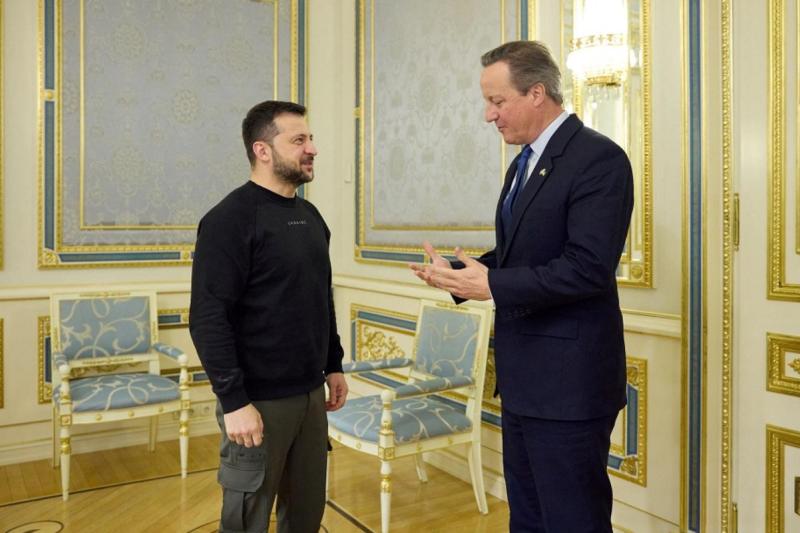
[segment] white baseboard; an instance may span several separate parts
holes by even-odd
[[[149,429],[147,425],[137,425],[77,434],[71,437],[72,454],[77,454],[108,449],[147,444],[149,437]],[[52,458],[52,443],[49,437],[45,437],[23,443],[13,443],[0,447],[0,465],[14,464]],[[191,418],[189,425],[191,454],[191,436],[198,436],[219,433],[219,427],[214,416]],[[178,423],[165,417],[159,422],[158,435],[158,441],[178,440]],[[50,427],[50,423],[46,422],[46,426]]]
[[[469,469],[466,458],[461,458],[452,453],[440,452],[431,452],[424,454],[425,461],[435,467],[446,472],[451,475],[471,484]],[[506,490],[503,476],[491,471],[487,471],[484,467],[484,487],[487,493],[504,501],[507,501]]]

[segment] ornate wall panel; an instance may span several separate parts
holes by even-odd
[[[767,333],[767,358],[768,378],[767,387],[769,391],[782,393],[791,395],[800,396],[800,337]]]
[[[627,390],[628,404],[621,412],[614,430],[608,463],[608,469],[611,474],[643,486],[647,486],[647,361],[641,358],[627,357]]]
[[[40,162],[39,265],[45,267],[184,264],[191,259],[197,221],[208,209],[249,176],[249,168],[240,139],[240,122],[252,104],[271,98],[305,101],[305,0],[183,0],[172,2],[106,0],[40,0]]]
[[[784,533],[800,531],[800,514],[797,510],[797,474],[800,469],[800,433],[788,429],[767,425],[766,493],[766,533]]]
[[[38,404],[50,403],[52,396],[52,362],[50,316],[38,316]],[[158,309],[158,330],[180,328],[188,328],[189,308],[177,308],[175,309]],[[208,377],[201,365],[188,367],[189,375],[189,386],[198,386],[209,385]],[[180,370],[176,365],[167,363],[161,370],[161,374],[177,382],[179,378]],[[2,340],[1,333],[2,322],[0,319],[0,340]],[[2,362],[2,354],[0,350],[0,362]]]
[[[602,132],[624,147],[629,156],[634,172],[635,200],[630,229],[617,274],[619,284],[624,286],[653,287],[653,208],[652,129],[650,0],[626,1],[628,13],[628,34],[626,40],[632,60],[625,78],[620,83],[585,84],[578,81],[566,65],[568,52],[573,49],[574,0],[561,0],[561,65],[565,106],[569,111],[574,112],[589,126]],[[608,119],[610,115],[616,116],[612,124]]]
[[[798,50],[798,33],[800,29],[800,9],[796,0],[770,0],[769,5],[769,95],[770,158],[769,179],[768,241],[768,294],[771,299],[800,301],[800,134],[800,54]]]
[[[504,146],[493,125],[482,120],[483,103],[478,86],[481,54],[505,41],[528,37],[532,23],[533,0],[441,0],[434,5],[424,0],[397,2],[386,0],[359,0],[357,8],[357,46],[356,161],[358,170],[356,260],[396,263],[425,260],[420,245],[425,239],[448,251],[458,244],[474,253],[494,246],[494,212],[507,162],[519,148]]]

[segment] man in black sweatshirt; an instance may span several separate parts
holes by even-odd
[[[343,352],[337,332],[331,288],[332,277],[328,250],[330,233],[321,215],[311,203],[295,195],[298,186],[313,180],[313,161],[317,152],[305,118],[305,107],[289,102],[267,101],[252,107],[242,124],[242,135],[251,167],[250,181],[233,191],[203,217],[199,225],[193,265],[190,319],[190,333],[217,398],[217,417],[222,431],[221,460],[218,478],[224,492],[219,532],[265,531],[276,494],[279,532],[318,532],[324,509],[327,441],[327,410],[338,410],[344,403],[348,390],[342,371]],[[324,385],[327,381],[330,396],[326,402]]]

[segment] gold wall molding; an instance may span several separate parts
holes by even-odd
[[[787,476],[785,456],[787,447],[797,448],[800,454],[800,432],[775,426],[767,425],[766,481],[766,533],[785,533],[785,494],[791,491],[786,489],[797,485],[797,481],[791,477]]]
[[[794,484],[794,513],[800,516],[800,477],[795,477]]]
[[[784,300],[800,302],[800,283],[788,281],[786,274],[787,245],[786,232],[787,187],[786,160],[787,131],[786,122],[787,113],[786,98],[787,86],[785,20],[787,16],[785,0],[770,0],[768,13],[769,21],[769,157],[768,188],[767,283],[769,299]],[[794,178],[796,188],[800,179],[796,172]],[[795,78],[795,90],[800,89],[800,82]],[[800,9],[795,3],[795,10]],[[796,108],[793,113],[800,113]],[[799,138],[800,133],[794,132]]]
[[[738,239],[738,218],[735,211],[738,204],[734,202],[733,169],[732,82],[732,0],[721,0],[721,16],[722,136],[722,213],[723,221],[722,266],[722,340],[721,369],[722,373],[721,406],[720,514],[720,533],[733,533],[737,526],[736,504],[731,502],[731,494],[733,475],[733,397],[734,390],[733,367],[733,323],[734,319],[733,296],[733,255]]]
[[[0,0],[0,270],[2,270],[4,265],[4,229],[3,222],[5,214],[4,205],[4,169],[5,165],[4,156],[4,119],[5,115],[4,102],[4,39],[5,39],[3,30],[4,22],[4,18],[3,14],[4,10],[3,0]],[[2,407],[2,399],[0,396],[0,407]]]
[[[50,315],[37,316],[38,348],[38,383],[37,388],[39,404],[45,404],[50,403],[52,396],[52,377],[50,382],[46,382],[46,359],[50,353],[47,347],[50,336]]]
[[[0,318],[0,409],[4,408],[4,395],[5,391],[4,384],[5,377],[4,366],[4,319]],[[0,5],[0,9],[2,9],[2,5]]]
[[[774,392],[796,396],[800,396],[800,337],[767,332],[767,365],[768,371],[767,390]],[[794,358],[789,354],[795,354]]]
[[[629,402],[623,410],[617,422],[622,421],[623,443],[611,443],[608,473],[634,483],[643,487],[647,487],[647,394],[648,384],[647,359],[629,356],[626,358],[627,370],[627,381]],[[616,458],[620,459],[618,468],[612,465],[612,461],[616,462]],[[629,441],[629,437],[633,433],[635,437],[635,443]],[[635,397],[635,411],[631,412],[631,408],[634,404]]]
[[[396,338],[379,329],[361,321],[356,322],[357,334],[357,359],[365,361],[407,357],[405,351],[398,346]]]

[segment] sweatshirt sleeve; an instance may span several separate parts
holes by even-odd
[[[219,399],[225,414],[234,411],[250,403],[243,382],[243,372],[239,364],[237,355],[234,328],[230,318],[239,299],[246,287],[251,258],[250,242],[251,238],[248,226],[239,213],[232,209],[225,211],[218,206],[206,215],[199,225],[192,270],[191,299],[189,324],[191,336],[202,364],[211,382],[213,391]]]
[[[333,289],[332,285],[329,294],[329,319],[330,323],[329,330],[329,336],[328,357],[325,370],[326,375],[333,373],[342,372],[343,349],[341,345],[340,338],[337,329],[333,297]]]
[[[328,354],[325,370],[326,375],[333,373],[342,372],[343,349],[341,343],[336,321],[332,280],[332,268],[329,260],[329,268],[328,285],[329,289],[328,296],[329,331]],[[330,244],[331,233],[321,214],[313,204],[308,203],[312,211],[322,224],[328,245]]]

